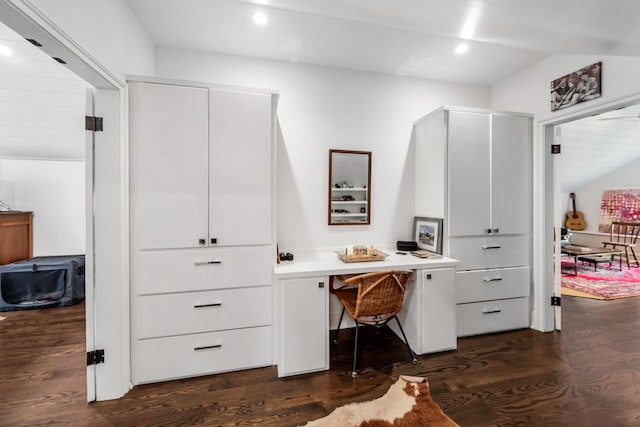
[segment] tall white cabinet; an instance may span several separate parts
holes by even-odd
[[[530,301],[531,159],[532,119],[528,114],[495,112],[468,108],[444,107],[416,121],[414,126],[416,174],[415,191],[416,216],[444,218],[443,250],[445,254],[460,261],[456,273],[457,335],[464,336],[521,328],[529,326]]]
[[[130,217],[131,337],[132,380],[135,384],[268,365],[272,365],[272,270],[275,258],[274,139],[275,94],[230,88],[214,88],[207,85],[166,83],[157,81],[129,81],[130,143]]]

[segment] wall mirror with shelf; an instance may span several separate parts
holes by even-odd
[[[370,224],[371,169],[371,152],[347,150],[329,149],[329,188],[328,225],[351,225]]]

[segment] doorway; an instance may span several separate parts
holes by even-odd
[[[87,233],[86,250],[85,294],[87,350],[104,349],[105,353],[104,363],[87,366],[88,400],[104,400],[122,397],[130,387],[129,352],[129,335],[127,181],[126,164],[127,143],[125,130],[126,116],[126,84],[113,75],[58,28],[42,13],[27,2],[18,1],[4,2],[0,4],[0,15],[3,23],[24,38],[38,41],[39,49],[54,58],[58,58],[65,62],[65,66],[95,88],[95,114],[104,118],[103,132],[93,132],[93,166],[86,179],[91,189],[86,217],[91,231]]]
[[[627,152],[625,156],[619,153],[599,154],[597,146],[594,153],[585,153],[588,145],[575,129],[580,126],[586,126],[591,134],[598,133],[593,127],[606,128],[615,127],[616,117],[632,118],[638,122],[637,126],[640,133],[640,97],[634,96],[628,98],[571,114],[555,120],[549,120],[540,124],[541,138],[544,142],[541,147],[544,152],[534,153],[542,163],[544,172],[538,179],[540,187],[538,199],[541,203],[537,207],[537,214],[541,220],[539,237],[533,239],[538,241],[538,252],[543,262],[536,269],[542,279],[536,290],[538,307],[544,307],[542,323],[547,325],[546,330],[561,329],[561,306],[550,306],[549,300],[554,296],[560,297],[560,258],[554,255],[560,253],[560,243],[553,236],[560,236],[566,218],[568,203],[567,197],[572,189],[580,188],[590,179],[596,179],[622,166],[632,158],[640,156],[640,143]],[[599,203],[599,194],[585,201],[590,213],[589,221],[593,222],[587,233],[582,236],[598,242],[602,239],[597,233],[598,214],[594,215],[594,204]],[[561,144],[561,155],[552,155],[552,144]],[[586,156],[581,160],[573,158],[573,163],[562,164],[571,156]],[[562,181],[569,176],[573,177],[569,184],[562,187]],[[588,171],[579,172],[580,168],[589,168],[590,164],[595,166]],[[610,137],[607,149],[612,149]],[[580,149],[584,152],[576,154]],[[605,125],[609,121],[613,122]]]

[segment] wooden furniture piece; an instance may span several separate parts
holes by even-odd
[[[583,247],[576,245],[571,245],[569,246],[561,247],[561,253],[569,255],[573,257],[574,275],[578,276],[578,261],[586,261],[594,264],[594,268],[597,269],[597,264],[601,262],[609,262],[609,267],[611,267],[613,256],[622,254],[622,251],[612,248],[597,248]]]
[[[272,365],[272,267],[275,262],[275,172],[274,167],[275,95],[267,92],[212,87],[205,84],[166,82],[153,79],[129,82],[130,118],[130,170],[131,359],[132,382],[137,384],[256,367]]]
[[[415,363],[416,359],[399,320],[397,314],[401,311],[408,283],[414,272],[405,270],[406,271],[382,271],[362,274],[345,279],[340,287],[335,288],[334,292],[344,307],[334,336],[334,344],[337,342],[345,310],[355,322],[356,329],[354,347],[352,377],[357,377],[358,333],[360,324],[381,327],[386,325],[390,320],[395,319],[409,352],[411,360]]]
[[[628,268],[631,267],[629,252],[631,252],[633,261],[637,267],[640,267],[637,256],[634,249],[640,232],[640,223],[617,222],[613,222],[611,228],[609,241],[602,242],[605,247],[611,246],[613,249],[622,248],[624,253]],[[622,266],[622,255],[621,253],[618,255]]]
[[[457,260],[446,257],[439,259],[423,259],[406,255],[402,256],[389,251],[389,256],[383,261],[343,263],[334,252],[319,254],[297,256],[294,262],[274,266],[275,289],[274,312],[274,343],[278,375],[282,377],[325,370],[329,369],[329,330],[337,326],[339,311],[333,312],[331,303],[335,302],[337,309],[341,305],[336,297],[329,294],[329,277],[339,275],[355,275],[371,272],[393,270],[413,270],[414,274],[408,287],[402,310],[397,315],[415,354],[424,354],[456,349],[457,343],[456,335],[455,270]],[[402,336],[395,323],[389,323],[390,328],[398,335]]]
[[[459,107],[443,107],[417,120],[414,125],[415,159],[415,215],[444,219],[443,254],[459,260],[456,276],[456,293],[458,320],[458,336],[467,336],[526,327],[530,326],[530,301],[531,165],[532,119],[529,114],[498,112]]]
[[[20,260],[31,258],[33,253],[32,244],[32,222],[33,212],[2,211],[0,214],[0,265],[8,264]]]

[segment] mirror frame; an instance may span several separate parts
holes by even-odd
[[[369,225],[371,222],[371,174],[372,152],[368,151],[345,150],[339,149],[329,149],[329,164],[328,187],[328,225]],[[334,154],[354,154],[367,156],[367,167],[366,188],[358,187],[344,187],[335,188],[333,181],[333,168],[334,164],[333,159]],[[332,215],[336,215],[332,211],[332,203],[336,201],[332,200],[333,194],[336,190],[342,192],[348,192],[350,188],[354,193],[365,193],[366,201],[366,214],[355,216],[356,218],[364,216],[364,220],[357,221],[353,220],[336,221],[332,219]]]

